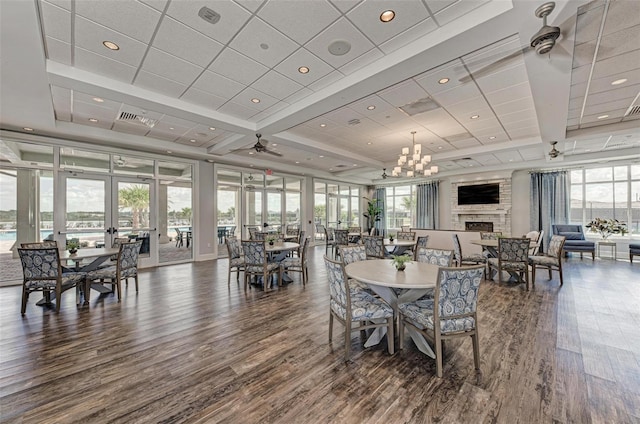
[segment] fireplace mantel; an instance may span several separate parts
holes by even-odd
[[[510,209],[498,209],[494,210],[480,209],[458,209],[452,210],[452,214],[461,215],[506,215],[510,213]]]

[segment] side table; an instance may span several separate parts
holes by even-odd
[[[597,256],[601,258],[601,253],[600,251],[602,246],[609,247],[611,248],[612,256],[613,254],[612,259],[616,261],[617,253],[617,247],[616,242],[608,241],[598,241],[597,244]]]

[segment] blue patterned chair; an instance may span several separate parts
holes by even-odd
[[[239,280],[240,272],[244,270],[245,261],[243,253],[241,244],[239,240],[235,238],[226,238],[225,241],[228,253],[228,285],[230,285],[231,272],[236,271],[237,283]]]
[[[300,272],[302,276],[303,287],[308,280],[308,274],[307,253],[309,242],[309,238],[305,238],[301,246],[297,257],[285,257],[281,263],[283,273],[284,272]]]
[[[244,278],[244,287],[246,291],[250,277],[262,277],[264,292],[268,291],[268,288],[272,277],[277,271],[278,275],[278,284],[280,287],[282,280],[282,275],[280,263],[274,262],[269,262],[265,246],[265,241],[251,240],[247,241],[243,239],[242,244],[245,259]]]
[[[349,239],[348,230],[336,229],[334,232],[334,242],[335,254],[337,258],[341,253],[341,248],[346,247],[350,245]]]
[[[367,260],[366,249],[364,245],[355,245],[353,246],[345,246],[339,248],[339,256],[345,266],[351,263],[358,261],[363,261]],[[365,291],[371,294],[374,292],[368,287],[368,285],[359,281],[351,279],[350,281],[350,285],[352,289]]]
[[[460,242],[457,234],[452,234],[452,238],[454,247],[454,260],[457,266],[483,264],[486,262],[486,258],[481,254],[463,255]]]
[[[415,240],[416,234],[416,232],[406,231],[399,231],[396,236],[397,240],[400,240],[411,241]]]
[[[71,272],[63,273],[60,261],[59,250],[55,247],[50,247],[46,248],[18,248],[18,253],[21,260],[23,271],[23,281],[21,314],[25,315],[27,302],[30,293],[37,291],[43,292],[46,302],[50,303],[50,296],[53,291],[56,297],[56,312],[60,311],[61,297],[62,293],[67,290],[76,287],[76,303],[80,304],[80,290],[85,280],[85,273],[81,272]]]
[[[490,273],[493,268],[497,271],[500,283],[502,283],[502,271],[508,271],[512,276],[516,276],[519,282],[524,282],[526,286],[526,290],[529,290],[528,254],[530,246],[530,239],[526,238],[500,238],[498,241],[498,258],[489,258],[487,261],[489,267]],[[490,276],[493,280],[493,275]]]
[[[565,242],[565,237],[563,236],[553,235],[550,240],[549,247],[546,254],[529,256],[529,263],[532,268],[532,286],[535,288],[536,268],[547,269],[549,273],[549,279],[552,279],[552,270],[555,270],[559,272],[560,285],[563,285],[562,258],[563,247]]]
[[[383,236],[363,236],[362,238],[365,249],[367,259],[381,259],[385,258],[384,240]]]
[[[109,284],[115,287],[118,301],[121,301],[121,294],[122,290],[121,283],[123,279],[128,286],[128,278],[134,278],[135,282],[136,292],[138,292],[138,274],[137,270],[139,253],[143,242],[140,240],[120,244],[116,263],[117,264],[87,272],[85,294],[85,304],[90,301],[91,283],[97,280],[100,284]]]
[[[414,329],[433,342],[435,346],[436,362],[436,375],[441,378],[443,374],[443,347],[442,342],[447,339],[459,337],[471,337],[473,344],[474,362],[476,370],[480,369],[477,314],[476,313],[479,286],[482,278],[484,265],[472,267],[458,268],[439,268],[438,277],[434,299],[420,299],[414,302],[398,304],[399,320],[399,342],[402,350],[404,342],[404,327],[408,326]]]
[[[344,264],[324,256],[330,293],[329,343],[332,339],[334,318],[345,326],[345,361],[348,361],[350,356],[351,332],[383,327],[387,328],[388,353],[394,355],[394,311],[387,303],[366,292],[358,290],[352,290],[344,269]],[[357,322],[358,326],[354,326]]]
[[[437,265],[443,267],[451,267],[453,260],[454,252],[450,250],[443,250],[439,249],[427,248],[422,247],[417,249],[416,254],[416,261],[426,263]]]

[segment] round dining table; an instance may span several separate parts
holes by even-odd
[[[415,261],[407,263],[404,271],[397,271],[393,264],[392,260],[384,259],[372,259],[374,260],[358,261],[346,265],[345,270],[348,277],[367,284],[370,288],[390,305],[397,315],[398,304],[415,301],[436,287],[439,266]],[[420,351],[434,359],[435,355],[431,347],[421,334],[410,327],[406,327],[411,337]],[[378,344],[386,332],[386,328],[381,327],[374,331],[364,345],[367,347]]]
[[[394,255],[401,255],[407,250],[414,247],[417,241],[413,240],[403,240],[395,239],[391,242],[388,238],[384,238],[384,244],[385,248],[391,248],[390,253]]]

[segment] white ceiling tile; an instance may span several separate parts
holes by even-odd
[[[519,148],[519,152],[523,159],[527,161],[541,159],[545,157],[546,152],[539,146],[533,147]]]
[[[338,71],[334,71],[324,76],[311,84],[307,87],[314,91],[319,91],[323,89],[336,82],[344,77],[344,75]]]
[[[366,1],[364,0],[330,0],[331,3],[343,13],[346,13],[354,7],[361,2]]]
[[[225,48],[208,69],[228,78],[246,85],[253,82],[268,71],[268,68],[257,62],[229,48]]]
[[[341,18],[321,33],[306,44],[305,48],[333,67],[338,68],[353,60],[373,48],[375,46],[368,40],[348,21],[344,18]],[[339,56],[335,56],[329,52],[328,46],[336,40],[347,40],[351,47],[347,53]]]
[[[304,99],[310,95],[313,94],[313,91],[307,88],[302,88],[291,95],[284,99],[283,99],[286,103],[291,104],[293,104],[303,99]]]
[[[640,61],[638,64],[639,69],[634,72],[623,72],[602,78],[592,79],[589,88],[589,95],[610,90],[613,88],[622,88],[640,84]],[[612,82],[623,78],[628,80],[622,84],[614,86],[611,85]]]
[[[339,69],[343,74],[347,75],[352,73],[376,61],[384,56],[379,50],[374,48],[341,67]]]
[[[252,17],[249,12],[234,2],[228,1],[189,0],[191,1],[172,1],[166,14],[223,44],[228,43],[231,39],[245,24]],[[198,12],[203,7],[207,7],[217,13],[221,16],[220,20],[214,24],[208,22],[198,16]]]
[[[593,9],[585,13],[579,13],[576,18],[575,39],[575,44],[581,44],[595,40],[597,37],[600,29],[604,7],[598,7],[597,9]]]
[[[173,127],[177,134],[180,130],[183,133],[192,128],[197,127],[195,126],[199,125],[192,121],[187,120],[173,116],[164,114],[159,120],[158,125],[165,125],[170,131],[170,127]]]
[[[168,0],[138,0],[141,2],[161,12],[164,11],[165,8]]]
[[[446,91],[442,91],[432,95],[433,99],[437,101],[442,106],[448,106],[481,96],[481,92],[475,84],[463,84]]]
[[[279,31],[301,44],[304,44],[323,30],[340,17],[340,13],[326,0],[303,1],[281,0],[270,0],[266,4],[259,12],[259,16]],[[312,19],[301,19],[297,17],[312,16]],[[290,16],[290,19],[283,19],[284,16]]]
[[[129,83],[131,83],[136,72],[136,68],[132,66],[108,58],[80,48],[75,48],[75,66],[81,69],[111,78]]]
[[[288,106],[288,104],[284,102],[279,102],[274,105],[252,116],[251,115],[251,120],[258,122],[259,121],[263,119],[267,118]]]
[[[309,85],[333,71],[333,68],[305,49],[301,48],[278,65],[274,69],[280,73],[297,82],[305,86]],[[305,74],[300,73],[298,70],[301,66],[305,66],[309,68],[309,72]]]
[[[136,135],[144,135],[148,133],[150,129],[144,125],[140,124],[132,124],[128,122],[122,121],[115,121],[112,127],[113,130],[125,133]]]
[[[153,41],[153,47],[173,55],[202,67],[207,67],[211,62],[223,49],[223,45],[195,30],[169,17],[165,17]],[[189,45],[189,49],[184,47]]]
[[[186,85],[190,85],[204,69],[194,64],[154,48],[151,48],[147,54],[141,69],[164,77],[173,80],[178,83]]]
[[[439,11],[435,14],[435,18],[440,26],[447,24],[469,12],[481,6],[490,0],[461,0]],[[435,4],[432,0],[429,4]]]
[[[397,107],[403,106],[429,96],[426,91],[412,79],[410,79],[380,91],[378,95],[387,102]]]
[[[397,109],[391,105],[378,96],[376,95],[370,95],[370,96],[347,105],[352,109],[366,116],[371,116],[375,121],[374,117],[386,112],[387,111],[394,111]],[[373,106],[372,110],[366,109],[371,106]]]
[[[469,148],[473,147],[480,146],[480,143],[474,138],[469,138],[471,139],[467,139],[458,141],[454,141],[451,143],[454,147],[458,149]]]
[[[256,90],[248,86],[247,88],[234,97],[232,100],[234,102],[245,107],[253,109],[257,111],[262,111],[278,103],[278,99],[271,97],[266,94]],[[261,101],[258,103],[253,103],[251,99],[257,99]]]
[[[604,125],[611,122],[619,122],[628,108],[620,108],[622,109],[610,110],[607,111],[606,115],[608,115],[608,119],[599,119],[599,116],[604,116],[602,112],[588,115],[584,115],[582,119],[581,124],[592,122],[600,122]]]
[[[449,105],[444,108],[453,116],[461,115],[460,118],[466,119],[473,115],[480,115],[480,117],[485,117],[483,113],[480,112],[486,111],[489,107],[488,104],[483,96],[479,96],[475,97],[462,99],[462,101],[455,104]]]
[[[519,162],[523,160],[523,158],[522,157],[518,151],[513,150],[511,151],[502,151],[494,152],[493,155],[499,160],[503,163],[515,162]]]
[[[499,127],[500,127],[500,123],[496,117],[490,116],[489,118],[485,119],[470,120],[464,124],[468,131],[474,135],[478,132],[482,133],[483,131],[490,130],[494,130]]]
[[[460,0],[425,0],[425,2],[429,8],[431,12],[432,13],[436,13],[445,8],[458,1]]]
[[[629,28],[640,25],[640,11],[636,1],[616,1],[610,3],[607,13],[607,19],[603,31],[604,36],[619,31],[622,29]]]
[[[181,98],[182,100],[202,106],[213,109],[217,109],[221,106],[228,101],[228,97],[222,97],[191,87],[186,92]]]
[[[503,103],[498,105],[494,105],[493,108],[496,114],[501,115],[511,113],[515,111],[522,110],[535,110],[535,105],[532,98],[525,97],[509,102]]]
[[[396,50],[416,40],[421,38],[435,30],[439,28],[438,27],[433,19],[427,18],[414,26],[388,40],[378,47],[386,54],[390,54]]]
[[[572,68],[577,68],[583,66],[588,65],[592,62],[594,55],[596,47],[594,43],[583,43],[575,46],[573,59]]]
[[[95,54],[133,66],[137,67],[141,62],[146,50],[146,45],[136,40],[77,16],[75,20],[75,46],[92,52]],[[117,51],[111,50],[103,46],[102,42],[106,40],[111,41],[115,43],[121,48]]]
[[[46,37],[46,41],[47,55],[48,59],[57,62],[68,65],[72,65],[71,60],[71,45],[62,41],[50,37]]]
[[[629,28],[612,33],[601,38],[597,56],[597,60],[602,60],[620,55],[621,54],[632,50],[636,50],[640,42],[640,25],[636,25],[635,27]],[[640,15],[640,9],[637,10],[637,15]]]
[[[56,6],[60,7],[69,11],[71,11],[72,7],[72,1],[70,0],[46,0],[46,2],[50,3]]]
[[[46,2],[41,2],[41,11],[43,18],[43,23],[45,34],[48,36],[67,43],[71,43],[71,15],[70,11],[64,9]]]
[[[299,45],[291,40],[257,17],[253,17],[249,22],[231,42],[230,47],[251,58],[256,61],[265,65],[270,68],[278,64],[297,49]]]
[[[135,1],[75,1],[75,11],[77,15],[84,17],[103,26],[140,41],[146,43],[150,41],[158,24],[161,14],[160,12],[142,3]]]
[[[322,117],[325,121],[328,120],[342,126],[348,125],[348,122],[354,119],[360,120],[364,119],[364,115],[354,110],[347,107],[342,107],[344,108],[337,109],[326,114]]]
[[[591,69],[591,64],[589,64],[573,69],[571,75],[571,83],[574,84],[584,83],[588,81],[590,75]]]
[[[90,115],[85,114],[81,111],[73,113],[71,122],[76,123],[82,125],[86,125],[91,127],[107,129],[112,129],[112,120],[100,120],[97,122],[90,122],[89,119],[94,117]]]
[[[630,95],[628,94],[635,95],[640,91],[640,84],[634,84],[636,85],[625,86],[618,88],[612,89],[606,92],[591,94],[587,97],[587,104],[597,104],[611,102],[622,99],[626,98]]]
[[[218,111],[238,118],[244,119],[248,119],[256,113],[255,109],[248,108],[242,105],[229,101],[219,108]]]
[[[383,43],[388,40],[412,27],[430,16],[424,5],[420,2],[408,0],[397,0],[393,2],[393,9],[395,13],[395,17],[392,21],[384,23],[380,19],[380,13],[390,7],[387,1],[373,0],[360,3],[347,14],[347,18],[367,36],[371,40],[377,45]]]
[[[476,80],[479,87],[485,93],[489,93],[495,91],[504,89],[505,87],[517,85],[524,82],[528,82],[528,77],[525,66],[523,65],[502,70],[486,76],[481,77]]]
[[[539,137],[540,135],[538,127],[527,127],[527,128],[508,130],[510,137],[515,140],[526,138]]]
[[[526,120],[532,124],[537,122],[535,110],[523,110],[499,116],[499,119],[506,128],[507,128],[512,124]]]
[[[470,78],[466,69],[459,59],[454,60],[449,62],[414,77],[414,80],[429,93],[433,95],[442,91],[447,91],[464,84],[469,85],[474,85]],[[441,85],[439,81],[447,77],[449,81]],[[468,82],[464,83],[460,81],[461,79]]]
[[[592,115],[596,114],[602,116],[600,115],[606,114],[610,111],[621,109],[625,110],[629,108],[635,98],[636,97],[629,97],[629,98],[618,100],[612,102],[604,103],[593,104],[589,103],[585,108],[584,115]]]
[[[524,98],[531,98],[531,92],[530,87],[528,82],[524,82],[522,83],[507,87],[506,88],[488,93],[485,93],[485,96],[491,105],[497,105],[505,103]]]
[[[194,82],[193,87],[224,98],[230,99],[239,93],[245,86],[213,72],[207,70]]]
[[[492,154],[487,154],[483,155],[476,155],[472,158],[476,161],[485,166],[493,165],[501,163],[501,162],[497,157]]]
[[[172,97],[178,98],[187,89],[187,85],[179,83],[170,79],[165,78],[146,71],[140,71],[137,76],[134,85],[150,90]]]
[[[283,100],[294,93],[303,88],[303,86],[277,72],[272,70],[270,71],[253,84],[252,87],[260,91],[278,99]]]

